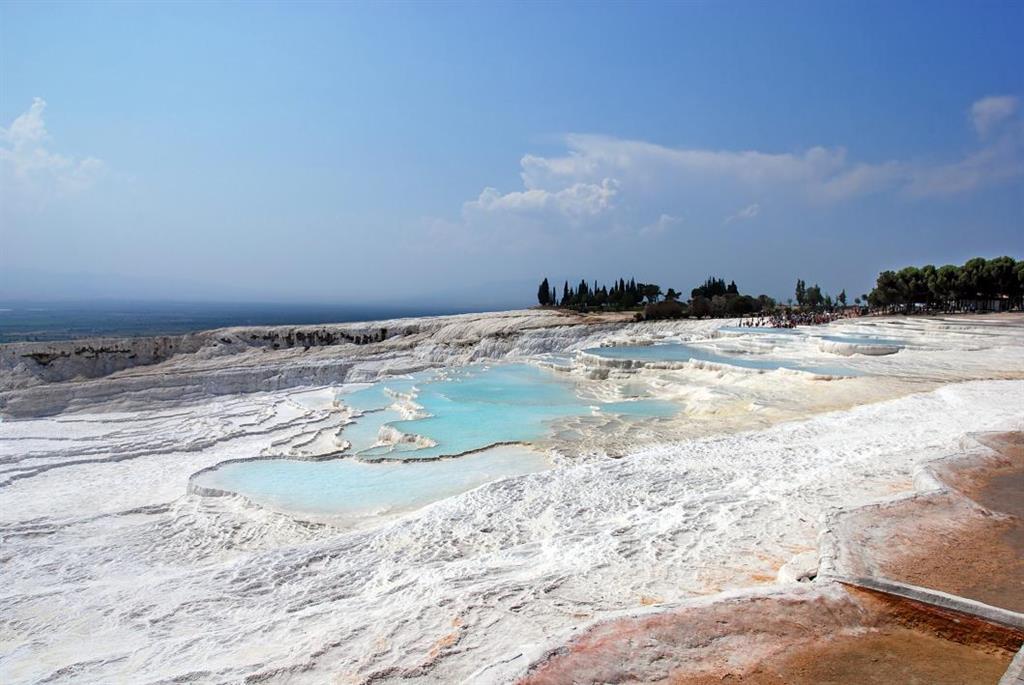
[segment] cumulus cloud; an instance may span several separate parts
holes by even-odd
[[[92,186],[105,170],[105,165],[101,160],[91,157],[77,159],[51,151],[47,146],[50,141],[44,118],[46,102],[37,96],[27,111],[18,116],[7,129],[0,127],[0,179],[5,188],[4,195],[14,200],[35,204],[43,203],[52,197],[80,192]]]
[[[712,182],[729,185],[739,192],[792,190],[815,202],[839,202],[870,194],[894,190],[912,197],[961,193],[1021,174],[1024,155],[1024,131],[1016,116],[1020,100],[1013,96],[995,96],[976,101],[970,108],[973,125],[982,138],[980,146],[957,161],[931,165],[891,159],[878,162],[851,162],[844,147],[814,146],[800,152],[735,151],[669,147],[649,142],[575,133],[565,137],[567,152],[559,156],[525,155],[521,161],[521,177],[526,188],[551,191],[575,183],[595,183],[598,179],[613,178],[630,190],[669,184],[680,186]]]
[[[1003,95],[1005,96],[990,96],[977,101],[972,106],[970,114],[974,126],[979,135],[987,136],[1003,122],[1015,114],[1019,105],[1018,97]]]
[[[30,145],[37,145],[43,142],[48,136],[43,119],[43,113],[47,104],[43,99],[36,97],[28,110],[17,117],[8,129],[0,128],[0,139],[10,144],[16,149],[23,148]]]
[[[759,215],[761,209],[759,203],[754,203],[743,208],[728,217],[724,220],[725,225],[736,221],[742,221],[752,219]]]
[[[521,175],[526,188],[550,190],[567,184],[593,182],[593,178],[613,178],[631,189],[670,184],[678,186],[715,182],[732,187],[738,193],[781,191],[795,191],[811,202],[839,202],[879,192],[894,191],[913,196],[955,194],[1022,174],[1024,138],[1019,126],[1012,129],[957,161],[934,165],[895,160],[851,163],[844,148],[813,147],[803,152],[721,151],[667,147],[647,142],[590,135],[570,135],[566,137],[567,155],[555,157],[523,156]],[[990,132],[996,121],[989,114],[983,129]]]
[[[496,189],[491,187],[485,188],[476,200],[465,203],[463,212],[502,212],[525,213],[554,212],[573,219],[579,219],[600,214],[611,208],[618,184],[613,179],[605,178],[599,184],[578,182],[555,192],[536,188],[502,194]]]
[[[564,135],[565,150],[551,155],[525,154],[519,162],[523,188],[504,193],[487,186],[476,198],[464,203],[460,226],[465,234],[479,240],[500,231],[505,237],[520,233],[569,234],[578,227],[628,240],[637,236],[654,237],[669,233],[683,211],[696,228],[752,220],[762,212],[760,203],[748,204],[750,197],[772,197],[773,216],[806,209],[821,210],[873,195],[888,194],[910,200],[963,194],[1024,175],[1024,124],[1019,117],[1016,97],[1003,96],[981,99],[969,108],[973,124],[979,135],[971,151],[949,161],[928,163],[918,160],[884,159],[877,161],[856,160],[844,147],[816,145],[800,151],[722,150],[667,146],[651,142],[588,134]]]

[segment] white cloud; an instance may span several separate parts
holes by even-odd
[[[1014,96],[990,96],[977,101],[971,106],[971,119],[977,133],[983,140],[981,147],[956,161],[938,165],[914,167],[911,171],[906,189],[909,194],[916,197],[951,194],[969,192],[983,186],[1007,180],[1024,174],[1024,122],[1013,118],[1019,107],[1019,99]]]
[[[600,177],[644,179],[659,174],[699,174],[731,179],[749,184],[789,182],[803,182],[827,176],[841,169],[845,162],[845,150],[814,147],[801,154],[784,153],[778,154],[755,151],[721,151],[673,148],[642,141],[624,140],[595,135],[570,134],[565,138],[569,151],[567,156],[553,158],[525,155],[521,161],[523,182],[527,188],[548,188],[573,180],[590,180]]]
[[[663,234],[667,232],[672,228],[682,224],[683,220],[682,218],[663,213],[653,222],[640,228],[638,232],[641,236],[654,236]]]
[[[754,203],[727,217],[724,221],[725,225],[736,221],[742,221],[752,219],[759,215],[761,209],[759,203]]]
[[[815,200],[823,202],[834,202],[899,188],[912,174],[912,168],[905,163],[892,160],[875,164],[861,163],[847,167],[841,172],[826,178],[819,179],[813,188],[812,192]]]
[[[553,155],[525,154],[519,162],[523,188],[503,193],[489,186],[464,205],[460,221],[445,225],[447,235],[462,234],[466,242],[486,245],[499,233],[505,241],[532,245],[539,236],[568,238],[580,227],[626,243],[640,235],[649,238],[670,235],[682,212],[696,229],[737,222],[752,220],[761,213],[762,205],[748,202],[751,197],[771,198],[774,218],[810,209],[817,211],[872,195],[891,194],[912,201],[920,198],[963,194],[1024,175],[1024,125],[1016,115],[1016,98],[1006,96],[981,100],[970,109],[977,128],[987,134],[979,138],[973,149],[952,161],[927,163],[917,160],[856,161],[843,147],[813,146],[801,151],[719,150],[665,146],[651,142],[585,134],[566,134],[564,151]]]
[[[524,213],[555,212],[576,220],[603,213],[612,207],[612,200],[616,194],[618,185],[614,179],[606,178],[599,184],[577,182],[556,192],[535,188],[503,194],[491,187],[485,188],[476,200],[465,203],[463,212],[503,212]]]
[[[894,191],[913,197],[962,193],[1024,173],[1024,125],[1008,121],[1017,111],[1018,99],[1010,96],[988,97],[973,104],[971,111],[977,131],[991,138],[958,161],[929,165],[909,161],[849,162],[846,148],[815,146],[801,152],[728,151],[669,147],[643,141],[615,139],[607,136],[572,134],[565,137],[568,152],[562,156],[548,157],[526,154],[521,161],[521,176],[526,189],[554,190],[575,183],[593,183],[602,178],[617,178],[625,193],[639,191],[663,192],[667,189],[715,183],[736,193],[794,191],[813,203],[839,202],[866,195]]]
[[[46,106],[45,100],[35,97],[28,111],[20,115],[15,119],[10,127],[6,129],[0,128],[0,139],[10,144],[16,149],[42,143],[48,136],[42,116]]]
[[[36,205],[42,204],[56,196],[78,193],[90,187],[105,172],[105,165],[101,160],[91,157],[79,160],[49,150],[46,145],[50,140],[43,116],[47,104],[42,98],[35,98],[28,110],[20,115],[6,128],[0,127],[0,183],[5,187],[4,196],[23,204]]]
[[[906,188],[909,195],[916,197],[947,195],[969,192],[981,187],[1020,176],[1024,173],[1024,129],[1018,129],[958,161],[946,164],[915,169]]]
[[[1018,98],[1013,96],[990,96],[974,102],[971,109],[971,117],[974,127],[980,136],[987,136],[1003,122],[1010,117],[1017,111],[1019,104]]]

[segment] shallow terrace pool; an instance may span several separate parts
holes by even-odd
[[[675,362],[700,361],[751,369],[766,370],[789,369],[830,376],[853,376],[859,374],[850,368],[840,365],[809,364],[803,361],[782,359],[755,354],[723,354],[700,346],[678,343],[641,346],[627,346],[594,348],[586,350],[587,353],[606,358],[642,361],[664,361]]]
[[[888,338],[882,338],[865,335],[854,335],[825,335],[820,337],[826,341],[859,345],[882,346],[887,346],[901,348],[905,345],[905,341]]]
[[[346,526],[359,526],[380,517],[405,512],[469,490],[493,480],[545,470],[551,466],[542,453],[524,447],[503,446],[458,458],[410,464],[398,462],[367,463],[354,459],[342,459],[318,462],[287,459],[270,459],[226,464],[196,476],[196,484],[207,488],[241,494],[255,502],[273,509],[334,519]]]
[[[390,421],[386,424],[403,434],[421,436],[435,442],[435,446],[417,448],[414,443],[380,445],[358,452],[359,458],[428,458],[463,454],[498,443],[537,441],[549,432],[551,421],[601,412],[649,418],[670,416],[678,411],[679,407],[670,402],[645,399],[606,403],[580,398],[573,382],[564,375],[528,364],[507,365],[478,366],[450,371],[444,376],[413,383],[410,387],[415,387],[415,402],[429,417]],[[386,402],[395,392],[384,385],[383,394]]]
[[[340,438],[352,444],[343,457],[326,461],[308,461],[282,458],[235,462],[198,474],[193,482],[200,487],[240,494],[275,509],[343,519],[347,525],[359,525],[377,516],[414,509],[499,478],[535,472],[551,466],[542,453],[522,443],[538,442],[552,433],[552,423],[560,419],[607,413],[630,421],[672,416],[681,408],[672,402],[640,398],[603,402],[582,397],[572,376],[528,364],[480,365],[442,372],[426,372],[377,384],[339,396],[337,400],[364,413],[342,428]],[[402,435],[422,437],[416,441],[395,440]],[[402,419],[403,413],[414,413],[422,418]]]

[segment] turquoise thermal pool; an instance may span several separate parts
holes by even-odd
[[[677,362],[698,361],[766,371],[785,369],[797,370],[820,375],[835,376],[852,376],[857,374],[854,370],[840,365],[809,364],[804,362],[739,352],[735,354],[723,354],[703,347],[679,343],[670,343],[642,346],[624,346],[593,348],[585,351],[602,358],[657,362]]]
[[[579,397],[572,381],[557,373],[527,364],[468,367],[451,371],[443,376],[432,374],[422,375],[398,385],[387,383],[338,398],[344,403],[360,408],[396,413],[387,408],[401,394],[415,393],[414,402],[426,416],[407,420],[389,420],[385,424],[405,435],[421,436],[437,444],[420,447],[411,442],[380,445],[356,451],[359,458],[429,458],[462,454],[500,443],[537,441],[549,433],[551,422],[563,418],[592,415],[599,412],[642,418],[670,417],[680,409],[671,402],[646,399],[604,403]],[[374,416],[374,411],[358,418],[356,424]],[[344,440],[351,428],[347,426],[341,435]]]
[[[808,331],[796,328],[756,327],[734,326],[723,326],[716,332],[730,337],[747,335],[766,336],[788,336],[792,338],[801,338],[808,339],[819,338],[826,341],[860,345],[879,345],[901,347],[905,345],[905,341],[889,338],[884,338],[861,334],[833,335],[825,335],[815,336]]]
[[[582,398],[570,377],[528,364],[465,367],[441,373],[425,372],[376,384],[338,397],[338,401],[362,413],[341,428],[340,439],[351,443],[342,458],[323,461],[268,459],[228,463],[195,476],[196,486],[240,494],[256,502],[278,510],[344,518],[355,525],[372,517],[411,510],[500,478],[535,472],[550,467],[545,455],[522,444],[540,440],[552,433],[552,424],[559,419],[606,414],[629,420],[669,417],[680,410],[673,402],[640,398],[606,402]],[[418,418],[402,419],[402,412],[414,412]],[[401,440],[400,436],[414,436],[420,440]],[[383,433],[392,439],[380,440]]]
[[[229,463],[198,475],[195,483],[202,487],[242,494],[251,500],[272,509],[315,516],[340,518],[345,525],[356,525],[380,517],[420,508],[432,502],[456,495],[497,479],[545,470],[550,467],[543,454],[525,447],[502,446],[464,457],[411,464],[399,462],[366,463],[355,459],[342,459],[316,462],[290,459],[272,459]]]

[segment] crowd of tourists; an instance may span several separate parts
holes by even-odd
[[[799,311],[787,309],[768,315],[746,318],[741,321],[740,326],[758,328],[763,327],[791,329],[797,326],[826,324],[840,319],[858,315],[857,309],[848,309],[833,311]]]

